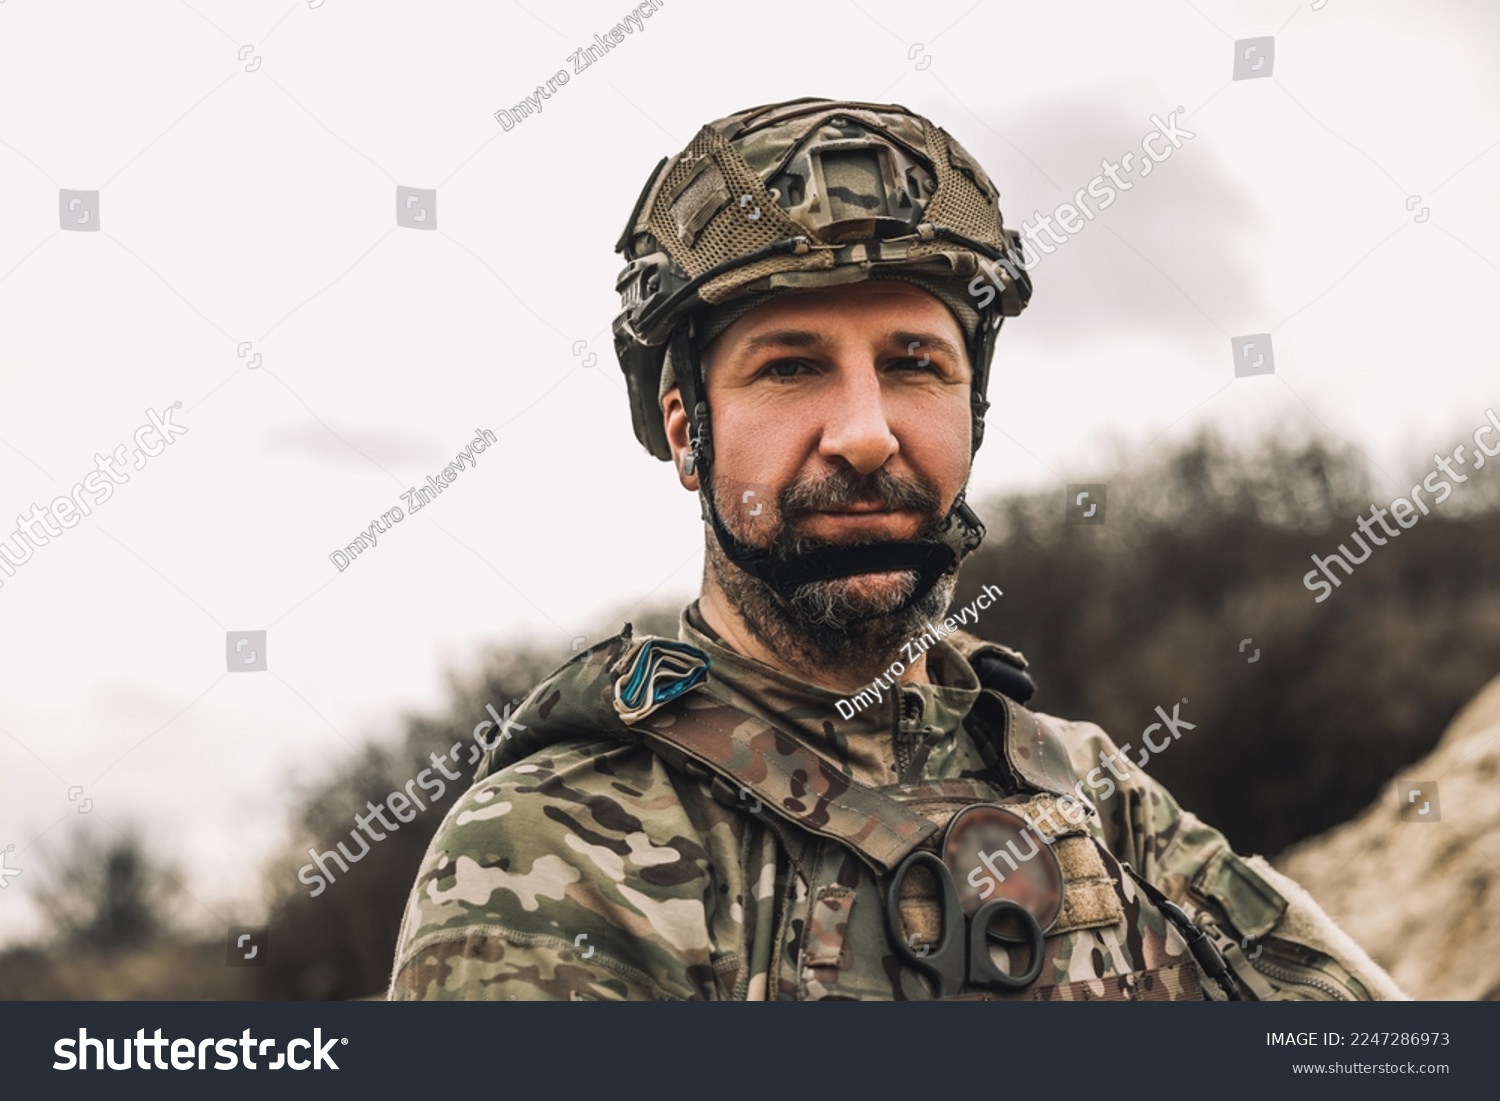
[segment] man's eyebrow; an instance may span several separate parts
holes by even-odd
[[[887,334],[886,338],[887,344],[899,346],[904,349],[911,349],[914,344],[921,348],[934,348],[956,359],[963,359],[965,354],[950,341],[937,333],[905,331],[895,331]]]
[[[811,348],[823,343],[823,337],[814,331],[791,329],[781,329],[753,335],[744,342],[743,352],[752,353],[771,347]],[[963,351],[946,338],[934,332],[916,331],[893,331],[885,335],[886,344],[908,348],[914,344],[923,347],[933,348],[960,359]]]
[[[784,329],[761,333],[747,339],[742,350],[747,353],[753,353],[769,347],[813,348],[822,342],[822,337],[817,333],[806,330]]]

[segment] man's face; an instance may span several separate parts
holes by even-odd
[[[911,539],[933,532],[967,481],[970,457],[970,392],[972,374],[959,324],[943,303],[917,287],[891,280],[782,294],[734,323],[705,350],[703,362],[714,441],[713,481],[719,514],[735,537],[752,546],[803,549],[813,546]],[[915,586],[915,571],[899,570],[814,583],[798,590],[794,620],[818,619],[834,636],[861,619],[885,614],[899,605]],[[666,400],[667,426],[683,485],[696,490],[698,480],[679,469],[688,436],[680,398],[674,391]],[[710,568],[737,574],[726,590],[754,581],[723,560],[710,539]],[[888,623],[883,635],[905,628]],[[933,593],[946,606],[947,592]]]

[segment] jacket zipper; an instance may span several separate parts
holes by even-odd
[[[1266,962],[1257,959],[1250,961],[1253,968],[1270,977],[1286,983],[1314,988],[1329,994],[1339,1001],[1356,1001],[1351,991],[1307,969],[1297,965]]]
[[[915,689],[901,688],[899,695],[899,707],[893,741],[896,769],[898,778],[905,776],[910,766],[915,748],[917,726],[922,710],[922,698]]]

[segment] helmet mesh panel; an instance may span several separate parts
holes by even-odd
[[[734,259],[781,239],[805,233],[777,205],[759,177],[716,129],[706,126],[700,130],[678,161],[669,169],[648,219],[653,234],[683,271],[693,278],[719,263]],[[688,199],[688,194],[675,195],[703,157],[711,157],[724,182],[725,193],[720,208],[702,223],[702,229],[689,244],[680,238],[677,226],[687,218],[681,212],[674,219],[673,208]],[[662,201],[668,196],[675,197],[675,205]],[[742,207],[739,196],[750,196]],[[759,208],[760,214],[751,220],[755,208]]]
[[[998,204],[990,200],[975,182],[953,165],[954,143],[944,130],[930,125],[925,129],[938,187],[927,209],[926,221],[947,227],[1002,251],[1005,243],[1001,236]],[[951,243],[934,241],[917,244],[911,249],[914,257],[954,249]],[[961,159],[968,160],[961,150],[957,151]]]

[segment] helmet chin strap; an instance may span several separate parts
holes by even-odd
[[[705,485],[700,490],[707,519],[723,551],[734,564],[767,584],[789,603],[797,587],[810,583],[872,573],[915,570],[918,578],[916,586],[897,607],[881,615],[904,610],[924,598],[939,581],[956,570],[960,562],[982,540],[985,529],[960,495],[943,521],[936,538],[882,541],[862,544],[820,546],[791,557],[772,557],[770,550],[752,547],[736,539],[724,526],[713,503],[710,489]]]
[[[750,546],[732,535],[720,517],[712,495],[712,440],[701,367],[682,328],[671,338],[671,355],[690,425],[690,454],[684,465],[685,472],[698,474],[701,509],[724,553],[738,567],[765,583],[789,603],[796,589],[809,583],[872,573],[910,570],[917,571],[917,585],[891,613],[904,610],[925,597],[942,578],[956,571],[963,559],[981,543],[986,529],[960,492],[935,534],[927,538],[820,546],[794,556],[773,555],[769,549]]]

